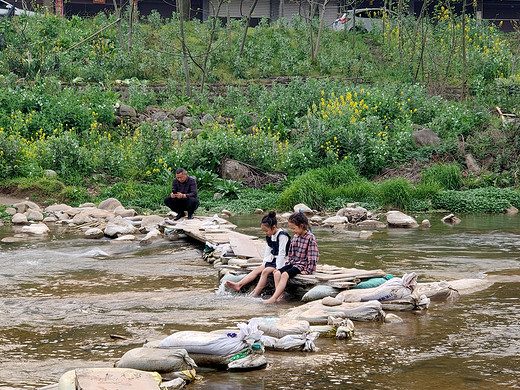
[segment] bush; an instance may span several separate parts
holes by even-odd
[[[396,207],[402,209],[406,209],[412,200],[414,192],[413,188],[409,181],[403,178],[394,178],[380,183],[377,189],[377,197],[381,205]]]
[[[442,163],[438,164],[434,164],[422,172],[420,182],[424,189],[428,186],[432,187],[436,184],[446,190],[458,190],[462,188],[463,184],[463,180],[459,165],[455,164],[447,164]]]
[[[290,186],[284,190],[280,196],[280,206],[285,209],[291,209],[296,204],[303,203],[312,208],[320,209],[324,208],[328,201],[334,197],[333,190],[340,186],[353,183],[362,180],[354,167],[347,163],[342,163],[326,166],[328,167],[311,170],[306,173],[296,177]]]
[[[503,189],[490,187],[488,188],[482,188],[463,191],[444,191],[434,196],[432,200],[432,207],[435,209],[443,209],[455,212],[493,213],[503,213],[510,205],[520,209],[520,194],[518,190],[508,189]]]

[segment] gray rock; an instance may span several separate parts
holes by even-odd
[[[260,209],[255,209],[254,212],[254,214],[263,214],[264,212],[264,210]]]
[[[505,210],[505,213],[509,215],[514,215],[518,213],[519,211],[516,207],[512,206],[510,207],[509,208]]]
[[[93,222],[93,218],[86,212],[81,212],[73,217],[71,222],[77,225],[80,225]]]
[[[27,205],[23,202],[20,202],[13,205],[13,207],[17,209],[17,212],[22,214],[25,213],[26,209],[27,209]]]
[[[109,237],[115,237],[121,235],[132,234],[136,232],[136,227],[128,221],[124,220],[121,216],[118,216],[109,221],[104,231],[104,234]]]
[[[419,130],[412,133],[412,138],[416,145],[419,146],[427,146],[440,144],[442,141],[437,135],[435,132],[429,129],[421,129],[423,130]]]
[[[47,176],[52,177],[53,177],[57,176],[57,174],[54,170],[48,169],[43,173]]]
[[[138,243],[142,246],[151,244],[154,240],[161,237],[161,233],[157,229],[153,229],[145,235],[145,237]]]
[[[322,222],[322,225],[327,226],[332,226],[346,224],[349,222],[348,218],[343,216],[334,216],[326,219]]]
[[[30,209],[26,211],[25,215],[26,215],[28,220],[38,221],[42,221],[44,219],[43,214],[39,211],[35,209]]]
[[[193,129],[191,133],[194,138],[198,137],[199,135],[203,133],[204,130],[200,129]]]
[[[215,121],[214,117],[210,114],[205,114],[200,121],[200,123],[204,125],[204,124],[209,123],[215,122]]]
[[[44,235],[49,234],[50,230],[46,224],[42,223],[37,223],[39,224],[34,224],[26,226],[23,226],[21,232],[26,234],[35,235]]]
[[[103,237],[104,237],[104,233],[101,229],[97,228],[91,228],[86,231],[85,232],[85,238],[92,239],[99,239]]]
[[[98,208],[101,209],[105,210],[114,211],[117,207],[122,206],[121,202],[118,200],[114,198],[109,198],[105,200],[103,200],[100,204],[99,202]]]
[[[29,223],[26,215],[21,213],[17,213],[12,217],[11,222],[14,224],[27,224]]]
[[[373,234],[373,232],[369,231],[368,231],[363,230],[359,232],[359,238],[362,239],[366,239],[370,238]]]
[[[132,217],[136,215],[136,213],[134,209],[126,209],[122,206],[119,206],[114,209],[114,213],[123,217]]]
[[[25,241],[25,239],[21,237],[6,237],[2,239],[1,242],[6,243],[14,243],[21,242]]]
[[[478,172],[482,169],[481,168],[478,163],[475,159],[472,154],[469,153],[465,155],[465,160],[467,168],[472,172]]]
[[[198,119],[190,116],[184,116],[182,120],[182,122],[188,129],[188,127],[191,128],[200,126],[200,123]]]
[[[323,298],[321,302],[324,306],[338,306],[342,304],[342,302],[341,300],[334,297],[332,297],[328,296],[328,297]]]
[[[180,119],[188,114],[188,109],[185,105],[179,106],[181,107],[176,108],[173,114],[176,117],[174,118]]]
[[[4,223],[2,219],[0,219],[0,227],[4,226]]]
[[[367,219],[368,211],[364,208],[359,206],[354,208],[349,207],[345,207],[339,210],[336,214],[338,216],[343,216],[348,218],[351,223],[356,223]]]
[[[17,211],[16,209],[12,207],[7,207],[5,211],[7,214],[14,215],[18,212]]]
[[[145,229],[148,232],[154,229],[157,229],[159,226],[164,224],[165,222],[164,218],[157,215],[150,215],[148,216],[143,216],[141,220],[141,227]]]
[[[213,197],[213,199],[220,199],[224,196],[220,193],[216,192]]]
[[[389,227],[404,228],[415,228],[420,227],[414,218],[403,213],[402,212],[393,210],[386,213],[387,221]]]
[[[57,221],[57,217],[53,216],[48,216],[44,218],[42,222],[45,223],[50,223],[55,222]]]
[[[367,219],[356,224],[359,228],[366,229],[374,229],[374,230],[386,228],[386,224],[380,221],[371,219]]]
[[[317,224],[321,224],[323,220],[323,218],[319,216],[316,215],[310,218],[310,222]]]
[[[132,107],[128,105],[122,104],[119,108],[119,116],[124,119],[130,119],[135,118],[137,117],[137,113],[135,109]]]
[[[299,212],[300,210],[305,214],[311,214],[314,212],[309,207],[302,203],[298,204],[293,207],[294,212]]]
[[[90,202],[86,203],[84,203],[79,206],[79,208],[94,208],[97,206],[94,203]]]
[[[54,204],[45,208],[45,212],[50,213],[68,212],[68,211],[73,209],[72,207],[66,204]]]
[[[135,235],[127,234],[116,238],[115,241],[135,241],[136,239]]]
[[[222,215],[224,216],[231,217],[235,215],[230,211],[225,209],[224,208],[221,212]]]
[[[453,214],[446,215],[448,216],[443,217],[441,221],[444,223],[451,224],[457,224],[461,222],[461,220]]]
[[[426,228],[430,228],[431,226],[431,224],[429,220],[428,219],[424,219],[421,223],[421,227]]]

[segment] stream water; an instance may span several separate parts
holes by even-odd
[[[190,389],[435,389],[445,386],[455,389],[520,389],[520,216],[490,215],[460,215],[462,222],[454,227],[440,222],[441,215],[422,215],[417,219],[430,218],[432,229],[384,230],[363,241],[322,229],[315,229],[320,252],[320,262],[339,266],[384,270],[396,276],[415,270],[420,282],[466,278],[491,278],[496,282],[486,290],[463,296],[453,303],[433,303],[427,311],[395,313],[404,319],[402,324],[356,323],[355,337],[349,341],[320,338],[315,342],[320,351],[312,353],[296,353],[266,352],[267,369],[240,373],[198,370],[204,381],[190,385]],[[34,239],[20,243],[0,243],[0,389],[33,389],[57,382],[63,373],[73,368],[110,366],[128,350],[142,345],[145,340],[160,339],[177,330],[213,330],[231,326],[255,316],[282,314],[298,302],[265,305],[253,298],[231,295],[217,295],[218,281],[217,272],[202,259],[200,246],[188,240],[160,241],[141,249],[137,243],[86,240],[56,227],[47,239]],[[240,231],[261,237],[258,215],[232,218]],[[14,234],[11,227],[1,227],[0,238]]]

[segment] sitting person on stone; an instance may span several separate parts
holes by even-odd
[[[185,216],[185,210],[188,214],[188,219],[192,219],[195,211],[199,206],[199,203],[197,189],[197,184],[195,178],[189,176],[184,168],[177,168],[175,177],[176,176],[172,183],[172,187],[171,194],[164,199],[164,203],[173,211],[177,213],[177,216],[173,220],[178,220]]]
[[[238,292],[242,287],[255,280],[258,275],[260,275],[259,281],[251,296],[259,296],[267,283],[268,276],[273,273],[276,269],[283,267],[285,263],[285,257],[288,251],[290,243],[290,236],[283,230],[277,228],[276,211],[271,211],[261,219],[261,229],[266,235],[267,244],[263,262],[263,264],[257,267],[238,282],[227,281],[226,285]]]
[[[310,225],[306,216],[302,212],[292,213],[288,220],[289,227],[293,231],[294,235],[289,248],[285,265],[281,268],[275,270],[273,275],[275,282],[275,291],[272,297],[262,302],[275,304],[282,295],[289,280],[299,274],[306,275],[310,275],[314,273],[316,269],[319,256],[318,248],[315,236],[311,231]]]

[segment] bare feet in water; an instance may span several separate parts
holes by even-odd
[[[230,281],[226,281],[226,286],[230,287],[231,288],[238,292],[239,292],[241,287],[240,287],[238,283]]]

